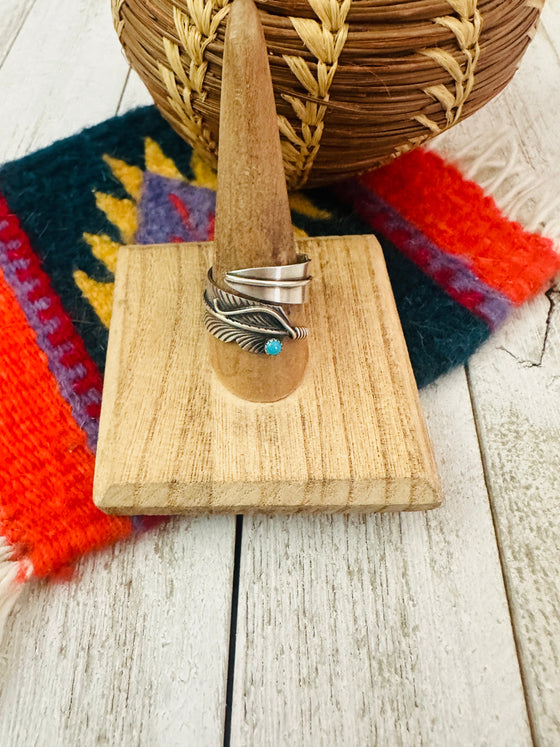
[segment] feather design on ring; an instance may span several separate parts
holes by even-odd
[[[307,327],[293,327],[281,306],[259,303],[224,291],[214,286],[207,289],[204,295],[205,305],[204,323],[207,329],[216,337],[225,342],[234,342],[244,349],[256,353],[266,353],[265,346],[271,338],[289,337],[293,339],[301,339],[307,336]]]

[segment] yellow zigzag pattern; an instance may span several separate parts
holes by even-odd
[[[132,166],[121,160],[105,156],[103,157],[114,175],[124,187],[131,198],[120,199],[108,194],[95,192],[96,206],[104,212],[108,220],[119,230],[120,242],[116,242],[106,235],[83,234],[84,240],[90,245],[93,255],[106,266],[111,273],[115,273],[119,245],[126,243],[131,243],[138,228],[138,220],[137,203],[140,198],[144,172],[136,166]],[[75,282],[94,309],[103,325],[109,329],[113,304],[114,282],[98,282],[80,270],[76,270],[73,274]],[[173,161],[165,156],[157,143],[149,138],[145,138],[145,156],[146,170],[164,177],[185,180],[184,176],[179,172]]]
[[[94,256],[114,275],[116,268],[119,245],[133,242],[138,226],[138,215],[137,204],[140,200],[144,173],[141,168],[105,155],[104,160],[128,193],[129,198],[120,199],[112,195],[100,192],[95,192],[96,205],[119,231],[121,242],[116,242],[104,234],[98,235],[84,233],[83,238],[89,245]],[[109,329],[113,304],[114,282],[97,282],[80,269],[72,273],[76,284],[92,306],[103,325]],[[165,156],[157,143],[149,138],[145,138],[145,156],[146,170],[166,178],[187,181],[177,168],[173,160]],[[195,186],[217,190],[217,174],[197,153],[193,153],[190,164],[195,178],[190,182]],[[330,217],[330,213],[319,209],[302,193],[292,193],[290,197],[290,204],[293,210],[314,219],[325,219]],[[295,236],[306,237],[305,231],[294,226]]]

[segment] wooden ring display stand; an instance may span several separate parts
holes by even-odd
[[[229,16],[222,93],[221,141],[215,242],[121,247],[118,260],[94,485],[94,503],[106,512],[126,514],[265,511],[270,512],[432,509],[441,503],[439,479],[381,250],[373,235],[293,240],[265,41],[253,0],[234,0]],[[294,261],[297,252],[311,256],[313,280],[305,322],[310,328],[309,344],[301,339],[272,359],[211,338],[204,328],[202,297],[208,267],[214,266],[219,284],[225,272],[245,266],[283,264]],[[290,314],[301,320],[301,308]]]

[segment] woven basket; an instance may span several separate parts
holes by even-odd
[[[482,107],[510,81],[534,32],[543,0],[285,0],[257,2],[267,42],[288,183],[291,188],[331,182],[377,166],[431,138]],[[215,163],[217,154],[221,66],[226,18],[230,0],[112,0],[115,27],[130,63],[143,79],[162,114],[180,135]]]

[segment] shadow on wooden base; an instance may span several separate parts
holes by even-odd
[[[429,509],[441,504],[439,479],[380,246],[372,235],[299,240],[298,251],[311,256],[314,279],[308,313],[310,359],[302,385],[283,401],[267,404],[246,402],[229,393],[212,373],[208,358],[208,335],[202,324],[202,294],[207,270],[212,264],[212,243],[122,247],[119,254],[94,484],[94,502],[107,513],[144,514],[219,512],[380,511]],[[282,354],[275,361],[282,366]]]

